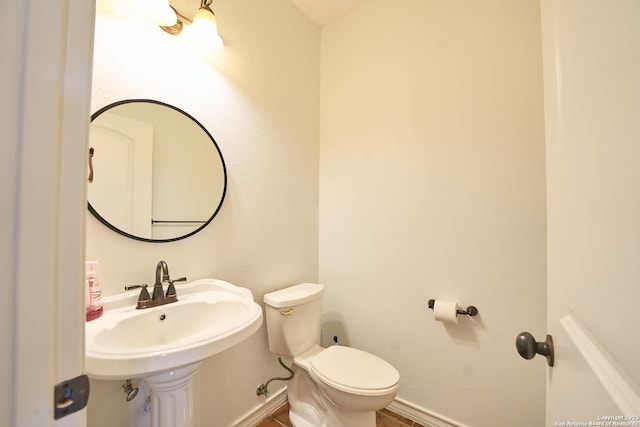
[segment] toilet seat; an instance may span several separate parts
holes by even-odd
[[[378,396],[387,394],[398,386],[399,380],[399,373],[394,367],[382,359],[365,351],[343,346],[335,345],[328,348],[309,360],[310,373],[324,383],[338,390],[348,393],[365,396]]]

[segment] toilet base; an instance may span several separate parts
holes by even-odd
[[[333,410],[328,411],[327,418],[326,427],[376,427],[376,411],[345,411],[338,408],[333,408]]]
[[[310,422],[310,419],[314,419],[314,417],[304,417],[292,410],[289,412],[289,420],[294,427],[376,427],[376,415],[375,411],[368,411],[364,412],[358,411],[352,411],[339,413],[331,410],[327,413],[327,417],[323,420],[316,418],[317,423]]]
[[[310,422],[306,419],[293,412],[289,412],[289,420],[293,426],[294,427],[327,427],[324,423],[319,425],[315,425]]]
[[[294,372],[294,377],[289,383],[287,389],[290,408],[289,419],[294,427],[376,427],[376,410],[360,410],[346,409],[335,405],[318,386],[304,369],[294,364],[292,368]]]
[[[326,408],[316,384],[303,369],[294,364],[292,368],[294,372],[294,377],[288,384],[287,389],[289,405],[290,405],[289,418],[294,427],[326,427]]]

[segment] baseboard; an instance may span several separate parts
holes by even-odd
[[[439,414],[432,412],[401,399],[396,398],[387,408],[389,410],[404,417],[419,423],[426,427],[468,427],[463,424]]]
[[[283,388],[282,390],[274,394],[267,399],[264,404],[257,407],[249,413],[237,420],[232,425],[235,427],[254,427],[270,415],[287,402],[286,388]]]

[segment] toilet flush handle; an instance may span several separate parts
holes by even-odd
[[[286,310],[279,312],[284,316],[289,316],[294,314],[294,310],[295,309],[291,308],[287,310]]]

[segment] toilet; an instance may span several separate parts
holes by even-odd
[[[295,427],[376,427],[376,411],[385,407],[394,400],[399,384],[399,373],[394,367],[379,357],[361,350],[338,345],[323,348],[318,345],[321,325],[323,284],[303,283],[264,295],[266,321],[270,351],[284,357],[293,364],[294,377],[288,384],[287,390],[290,407],[289,419]]]

